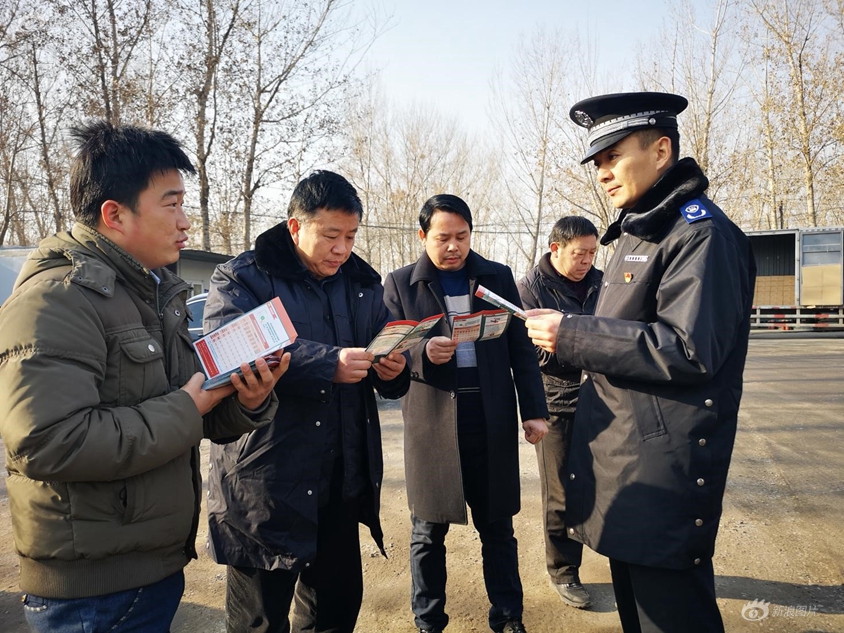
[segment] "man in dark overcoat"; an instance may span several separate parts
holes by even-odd
[[[568,537],[565,522],[566,497],[565,488],[570,450],[581,376],[581,368],[558,363],[557,355],[536,347],[549,410],[548,434],[536,447],[542,497],[546,566],[551,583],[564,603],[575,608],[589,608],[591,600],[579,577],[583,544]],[[598,230],[587,218],[573,215],[559,218],[549,234],[549,250],[517,285],[525,309],[548,308],[572,314],[593,314],[604,274],[592,265],[598,248]]]
[[[255,248],[216,268],[203,319],[207,331],[277,296],[281,299],[299,336],[293,347],[287,380],[274,388],[283,404],[270,425],[229,444],[212,445],[208,503],[210,552],[216,562],[227,565],[226,628],[229,633],[253,630],[269,633],[312,632],[351,633],[355,627],[363,592],[358,523],[367,525],[383,554],[383,535],[379,520],[380,489],[383,472],[380,429],[374,389],[386,398],[401,398],[409,386],[409,371],[404,357],[395,353],[373,364],[374,356],[364,349],[391,317],[384,303],[380,276],[352,251],[363,208],[354,187],[337,173],[318,171],[301,181],[293,191],[286,220],[257,237]],[[295,592],[295,606],[292,624],[288,616]]]
[[[597,179],[621,213],[601,240],[603,244],[619,240],[604,275],[604,283],[594,316],[531,311],[527,324],[532,340],[564,362],[584,369],[569,465],[566,518],[569,534],[609,558],[620,619],[625,631],[689,633],[724,631],[716,600],[712,559],[735,432],[749,333],[749,321],[756,269],[749,240],[705,194],[709,182],[693,158],[679,160],[677,116],[688,104],[682,96],[659,93],[629,93],[590,98],[572,107],[571,118],[589,130],[589,149],[582,162],[594,161]]]
[[[442,631],[449,622],[445,610],[446,561],[444,539],[451,523],[467,524],[467,502],[482,543],[483,572],[490,604],[489,623],[493,632],[522,633],[523,598],[512,518],[520,509],[517,396],[525,437],[531,443],[539,442],[546,432],[547,410],[536,356],[522,322],[514,317],[502,336],[491,340],[457,344],[450,339],[452,318],[493,307],[473,295],[480,284],[515,304],[521,303],[510,268],[483,258],[471,250],[472,217],[467,204],[455,195],[437,195],[428,200],[421,210],[419,235],[425,250],[417,262],[389,274],[385,281],[385,302],[396,318],[418,320],[441,313],[446,315],[429,340],[411,350],[411,387],[402,402],[405,430],[405,457],[408,498],[412,522],[411,552],[412,606],[419,631]]]

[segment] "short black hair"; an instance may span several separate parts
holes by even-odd
[[[669,128],[648,128],[632,132],[637,135],[642,149],[646,149],[662,137],[668,137],[671,142],[672,158],[671,165],[675,163],[679,160],[680,144],[680,137],[679,130],[675,128]]]
[[[459,214],[467,223],[471,232],[473,228],[471,212],[466,202],[457,196],[450,194],[440,194],[431,197],[425,202],[420,211],[419,216],[419,223],[423,233],[427,235],[430,228],[433,213],[437,210]]]
[[[549,235],[548,242],[549,246],[554,243],[559,243],[564,246],[570,241],[580,237],[593,236],[598,237],[598,230],[592,222],[584,217],[573,215],[561,217],[554,225]]]
[[[295,218],[301,222],[313,218],[320,209],[345,212],[349,214],[357,214],[358,218],[362,219],[363,210],[361,201],[355,188],[342,175],[326,170],[317,170],[299,182],[295,187],[288,206],[288,218]]]
[[[135,212],[139,196],[148,186],[153,177],[171,170],[194,174],[195,168],[177,140],[166,132],[131,126],[116,126],[104,120],[96,120],[85,124],[73,126],[70,130],[70,136],[77,144],[77,151],[71,165],[70,182],[71,207],[78,222],[94,228],[98,226],[103,203],[108,200],[114,200]]]

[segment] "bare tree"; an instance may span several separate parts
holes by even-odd
[[[61,51],[61,60],[77,88],[73,92],[81,111],[89,115],[98,116],[116,124],[148,119],[149,115],[144,116],[148,100],[144,98],[143,76],[148,67],[138,61],[144,53],[140,45],[158,22],[158,15],[164,8],[153,3],[161,0],[85,0],[81,3],[74,0],[49,0],[63,26],[62,40],[56,42]]]
[[[789,130],[789,140],[802,168],[806,205],[806,219],[811,226],[818,226],[816,180],[824,155],[834,141],[829,134],[828,124],[832,110],[838,100],[838,94],[830,94],[828,76],[841,73],[831,62],[829,42],[822,29],[825,15],[819,0],[747,0],[748,9],[760,20],[770,37],[769,53],[773,63],[782,63],[788,70],[787,92],[782,96],[787,104],[788,116],[782,117],[779,123]]]
[[[492,82],[493,118],[502,133],[503,150],[508,159],[505,164],[512,175],[506,182],[508,205],[514,212],[519,231],[527,234],[528,240],[514,239],[516,245],[524,256],[528,269],[536,263],[542,237],[543,224],[549,220],[548,201],[555,152],[561,143],[559,136],[559,122],[567,117],[566,96],[567,70],[573,51],[564,44],[571,37],[559,31],[551,32],[540,29],[520,41],[513,58],[507,81],[497,80]]]
[[[253,208],[256,194],[260,189],[284,178],[297,179],[307,161],[305,155],[317,155],[321,142],[335,134],[342,111],[342,88],[352,80],[352,74],[377,34],[377,26],[370,28],[364,23],[351,21],[349,6],[340,0],[295,0],[281,4],[263,0],[254,0],[248,11],[243,12],[244,31],[240,46],[242,74],[237,83],[248,106],[247,132],[242,143],[242,204],[243,248],[250,248],[252,240]]]
[[[241,20],[242,0],[182,0],[176,5],[181,21],[181,33],[186,44],[184,54],[178,58],[177,64],[181,71],[183,89],[186,96],[185,105],[191,126],[198,179],[199,212],[201,225],[201,247],[205,250],[211,250],[210,202],[211,186],[209,175],[210,163],[217,135],[217,125],[223,99],[218,100],[221,82],[224,86],[227,80],[226,65],[233,33]],[[233,71],[229,62],[229,74]]]

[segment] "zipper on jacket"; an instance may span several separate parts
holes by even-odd
[[[195,445],[191,450],[190,460],[194,495],[194,510],[190,532],[183,551],[184,555],[189,559],[197,559],[198,555],[195,546],[195,542],[198,532],[201,504],[201,476],[199,472],[199,448]],[[163,301],[159,301],[158,287],[155,293],[156,311],[158,315],[162,333],[164,336],[164,309],[171,300],[187,288],[187,284],[176,284],[170,293],[165,297]]]

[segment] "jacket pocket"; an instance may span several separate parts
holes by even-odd
[[[630,401],[630,409],[643,440],[646,441],[666,434],[667,430],[662,412],[657,397],[651,394],[629,390],[627,391]]]
[[[157,396],[169,391],[169,385],[165,375],[163,359],[165,355],[161,345],[155,340],[151,338],[130,340],[121,340],[119,344],[122,353],[121,357],[119,375],[119,389],[120,405],[131,406],[149,398]]]
[[[139,508],[142,507],[141,493],[140,485],[136,478],[124,480],[124,484],[119,493],[121,503],[123,507],[123,524],[126,525],[134,522],[137,517]]]

